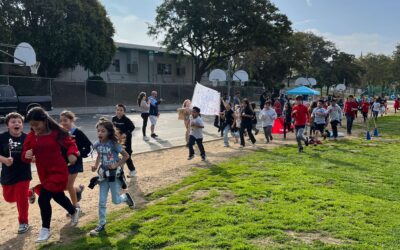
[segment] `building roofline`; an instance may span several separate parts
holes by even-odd
[[[163,53],[176,54],[180,54],[176,51],[167,51],[167,49],[162,47],[152,46],[143,45],[126,43],[119,42],[115,42],[115,44],[117,48],[132,49],[142,50],[147,51],[151,51]]]

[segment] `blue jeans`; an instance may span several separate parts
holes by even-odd
[[[125,194],[120,195],[119,193],[121,189],[121,184],[120,180],[116,179],[114,182],[110,182],[106,180],[101,181],[99,184],[100,191],[99,194],[99,225],[105,225],[106,223],[106,206],[109,190],[111,191],[112,201],[115,204],[119,204],[123,202],[126,202],[127,199]]]
[[[234,136],[235,136],[231,129],[231,125],[226,125],[223,131],[223,135],[224,145],[229,146],[228,135],[229,131],[231,131],[231,135]]]

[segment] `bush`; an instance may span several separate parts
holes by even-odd
[[[100,96],[106,96],[107,92],[107,84],[103,79],[102,77],[98,76],[90,76],[87,80],[86,82],[87,86],[87,91],[93,94]]]

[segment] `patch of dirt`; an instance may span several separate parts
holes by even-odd
[[[194,201],[198,201],[202,200],[210,194],[210,190],[196,190],[191,196]]]
[[[289,140],[283,141],[277,138],[273,143],[267,145],[263,143],[263,135],[257,135],[258,145],[254,148],[249,145],[243,149],[239,149],[239,144],[233,144],[228,148],[223,147],[222,139],[220,140],[204,143],[207,156],[207,162],[202,162],[197,151],[195,159],[187,161],[188,151],[187,147],[179,147],[134,155],[133,160],[137,170],[137,177],[128,179],[129,185],[128,191],[132,194],[138,208],[142,208],[149,204],[146,198],[148,195],[158,190],[180,182],[187,176],[193,173],[192,169],[199,168],[207,168],[224,161],[228,160],[233,157],[239,157],[259,149],[273,148],[280,145],[294,143],[293,137],[289,137]],[[2,200],[0,203],[0,215],[2,219],[0,226],[0,249],[35,249],[37,246],[34,242],[38,235],[41,225],[40,211],[37,203],[30,205],[29,212],[29,223],[32,227],[28,233],[21,235],[17,234],[18,225],[16,203],[11,204]],[[76,181],[76,185],[83,184],[86,186],[82,199],[80,203],[83,213],[80,219],[78,227],[98,220],[98,201],[99,191],[97,186],[92,190],[87,187],[89,180],[96,175],[90,171],[90,167],[94,162],[85,163],[84,172],[79,174]],[[77,228],[69,227],[70,219],[66,217],[66,211],[52,200],[52,207],[51,236],[48,243],[62,244],[70,241],[86,233]],[[107,206],[107,212],[115,211],[125,206],[111,204],[111,198],[109,194],[109,200]],[[219,199],[227,201],[233,196],[227,192],[223,191]],[[39,183],[37,173],[33,171],[33,179],[31,182],[31,187]],[[135,212],[134,210],[128,212],[121,217],[129,216]],[[163,197],[149,203],[153,204],[160,201]],[[0,196],[2,196],[2,189],[0,189]]]
[[[267,249],[273,247],[271,246],[275,246],[277,243],[273,241],[270,237],[258,237],[253,239],[249,241],[256,246]]]
[[[346,244],[346,241],[328,236],[320,233],[308,233],[302,232],[286,231],[287,235],[297,240],[299,240],[307,244],[313,244],[314,241],[320,241],[326,244],[335,245],[341,245]]]

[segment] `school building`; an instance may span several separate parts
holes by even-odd
[[[194,67],[192,57],[183,55],[173,51],[167,52],[165,48],[116,42],[117,50],[108,69],[99,75],[108,83],[122,83],[145,84],[161,84],[165,83],[174,84],[193,84],[194,80]],[[70,69],[64,69],[54,81],[69,82],[85,82],[92,73],[80,66]]]

